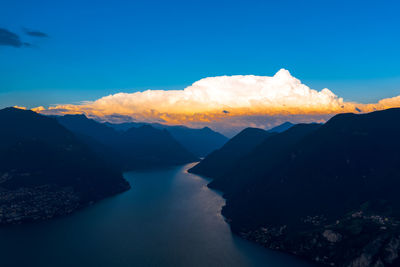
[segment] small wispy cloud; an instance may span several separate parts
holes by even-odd
[[[24,33],[30,36],[34,37],[45,38],[49,37],[49,35],[43,32],[29,29],[25,28],[23,28]]]
[[[31,44],[26,42],[23,42],[19,36],[19,35],[8,30],[3,28],[0,28],[0,45],[3,46],[9,46],[19,48],[24,46],[29,47],[31,46]]]
[[[22,40],[20,36],[16,33],[4,28],[0,28],[0,46],[9,46],[17,48],[26,47],[30,47],[34,46],[34,45],[28,42]],[[24,33],[29,36],[31,37],[40,38],[47,38],[50,36],[49,35],[45,33],[40,31],[32,30],[25,28],[23,28]]]

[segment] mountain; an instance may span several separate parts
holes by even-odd
[[[223,146],[228,140],[228,138],[221,134],[210,129],[211,128],[206,127],[199,129],[195,129],[182,126],[169,126],[164,128],[178,141],[187,149],[195,155],[199,157],[204,157],[206,156],[215,150]]]
[[[104,124],[98,122],[92,119],[88,119],[85,115],[79,114],[78,115],[74,115],[54,116],[58,122],[71,131],[75,133],[79,133],[79,134],[88,136],[96,140],[101,143],[106,144],[111,143],[119,137],[119,133],[114,129]]]
[[[161,127],[161,124],[157,123],[132,122],[122,123],[115,123],[105,122],[103,124],[114,129],[118,131],[125,131],[131,128],[136,128],[147,125],[150,125],[156,128],[160,125]]]
[[[279,125],[268,130],[266,131],[272,132],[279,133],[283,132],[287,130],[293,126],[296,125],[289,122],[285,122],[285,123]]]
[[[223,146],[228,140],[228,138],[221,134],[210,129],[211,128],[206,127],[199,129],[190,128],[183,126],[172,126],[155,123],[138,123],[135,122],[131,123],[124,123],[118,124],[106,123],[107,126],[111,127],[120,131],[124,131],[133,128],[142,127],[140,126],[148,125],[152,126],[157,129],[165,129],[181,144],[189,151],[193,154],[198,157],[204,157],[215,150]]]
[[[202,175],[204,176],[216,178],[224,174],[224,172],[230,168],[239,159],[244,155],[248,153],[267,138],[274,135],[274,133],[270,133],[264,130],[255,128],[246,128],[227,142],[224,146],[210,154],[199,163],[190,169],[189,168],[189,172]]]
[[[229,166],[220,177],[215,177],[208,186],[222,191],[226,194],[230,193],[247,185],[252,183],[256,177],[262,176],[268,173],[270,167],[275,165],[277,158],[279,161],[281,155],[286,152],[288,148],[295,144],[303,138],[320,127],[320,125],[315,123],[309,124],[298,124],[283,132],[271,136],[265,139],[251,150],[236,161],[236,163]]]
[[[170,133],[165,130],[157,129],[148,125],[143,125],[137,128],[128,128],[128,130],[122,130],[118,131],[106,124],[100,123],[83,115],[67,115],[55,117],[59,122],[68,129],[75,133],[80,139],[97,152],[99,156],[116,166],[118,166],[123,170],[132,170],[140,168],[146,168],[188,163],[199,160],[173,138]]]
[[[49,218],[69,213],[82,206],[92,202],[128,189],[129,185],[123,178],[121,173],[102,160],[73,134],[62,126],[53,118],[46,117],[30,111],[12,108],[0,109],[0,124],[2,128],[0,134],[0,223],[15,223]]]
[[[234,182],[226,188],[226,183],[220,183],[221,190],[228,190],[226,205],[222,211],[233,231],[248,239],[268,247],[285,251],[325,264],[340,266],[400,266],[400,196],[397,190],[400,186],[400,109],[389,109],[365,114],[344,114],[336,115],[325,124],[283,146],[283,136],[297,130],[295,126],[286,131],[271,137],[242,159],[240,164],[232,165],[230,173]]]
[[[122,157],[124,164],[124,169],[131,169],[144,168],[157,166],[177,165],[192,162],[199,160],[194,155],[184,148],[181,144],[177,142],[167,130],[160,130],[148,125],[137,128],[132,128],[120,134],[120,139],[116,141],[115,146]]]

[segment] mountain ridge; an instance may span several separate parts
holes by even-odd
[[[165,129],[180,143],[188,150],[196,156],[199,157],[203,157],[214,151],[214,150],[220,148],[224,144],[225,144],[228,138],[218,132],[214,131],[208,127],[198,128],[191,128],[181,125],[165,125],[157,123],[144,123],[135,122],[131,123],[120,123],[122,124],[104,123],[108,126],[121,131],[125,131],[132,127],[136,128],[144,125],[148,125],[152,126],[157,129]]]
[[[122,131],[118,131],[106,124],[100,123],[83,115],[66,115],[55,117],[61,124],[83,138],[92,149],[98,151],[101,156],[119,167],[125,171],[145,168],[158,167],[193,162],[199,159],[188,151],[172,137],[170,133],[164,130],[157,129],[149,125],[142,125],[138,128],[132,127]],[[97,145],[84,136],[94,139],[104,146],[99,150]]]
[[[3,127],[0,133],[0,207],[2,211],[0,217],[0,224],[18,223],[45,219],[68,214],[92,202],[129,189],[129,184],[122,178],[122,173],[101,159],[84,144],[80,142],[73,133],[63,127],[53,118],[46,117],[33,112],[12,108],[0,109],[0,123]]]
[[[230,225],[233,232],[269,248],[285,251],[322,264],[344,266],[397,266],[400,262],[400,199],[396,189],[400,187],[400,123],[400,107],[363,114],[344,113],[336,115],[323,125],[307,125],[309,132],[303,132],[304,136],[298,136],[284,147],[288,135],[299,129],[297,125],[283,132],[265,139],[263,143],[256,146],[253,151],[243,157],[224,171],[227,175],[211,176],[212,180],[209,186],[223,191],[226,202],[221,212]]]
[[[223,174],[224,169],[235,163],[236,160],[250,151],[260,143],[268,137],[275,134],[264,130],[250,127],[243,130],[231,139],[223,146],[220,149],[216,150],[210,154],[199,163],[187,171],[189,172],[209,177],[217,177]]]

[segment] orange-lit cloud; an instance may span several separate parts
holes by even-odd
[[[12,106],[15,108],[24,110],[28,109],[26,107],[18,106]]]
[[[353,102],[346,102],[326,88],[320,91],[311,89],[292,76],[287,70],[282,69],[272,77],[247,75],[211,77],[200,80],[183,90],[150,90],[132,93],[120,93],[103,97],[95,101],[83,103],[79,105],[58,105],[47,109],[39,107],[32,110],[46,114],[85,114],[90,117],[113,122],[139,121],[150,122],[159,122],[167,124],[181,124],[194,127],[210,126],[215,129],[227,133],[238,130],[249,126],[265,128],[271,127],[288,120],[294,122],[325,121],[334,114],[345,112],[366,112],[394,107],[400,107],[400,96],[388,99],[384,99],[375,104],[361,104]]]

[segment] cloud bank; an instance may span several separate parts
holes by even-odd
[[[281,69],[273,77],[246,75],[212,77],[201,79],[183,90],[147,90],[142,92],[126,93],[120,93],[103,97],[95,101],[85,102],[79,105],[58,105],[47,109],[39,107],[32,110],[45,114],[85,114],[89,117],[104,121],[117,122],[137,121],[152,122],[158,122],[168,124],[181,124],[193,127],[209,126],[226,134],[230,135],[246,127],[270,128],[286,121],[297,122],[324,122],[335,114],[346,112],[367,112],[394,107],[400,107],[400,96],[382,100],[377,103],[369,104],[361,104],[353,102],[346,102],[326,88],[320,91],[311,89],[289,74],[289,70]]]

